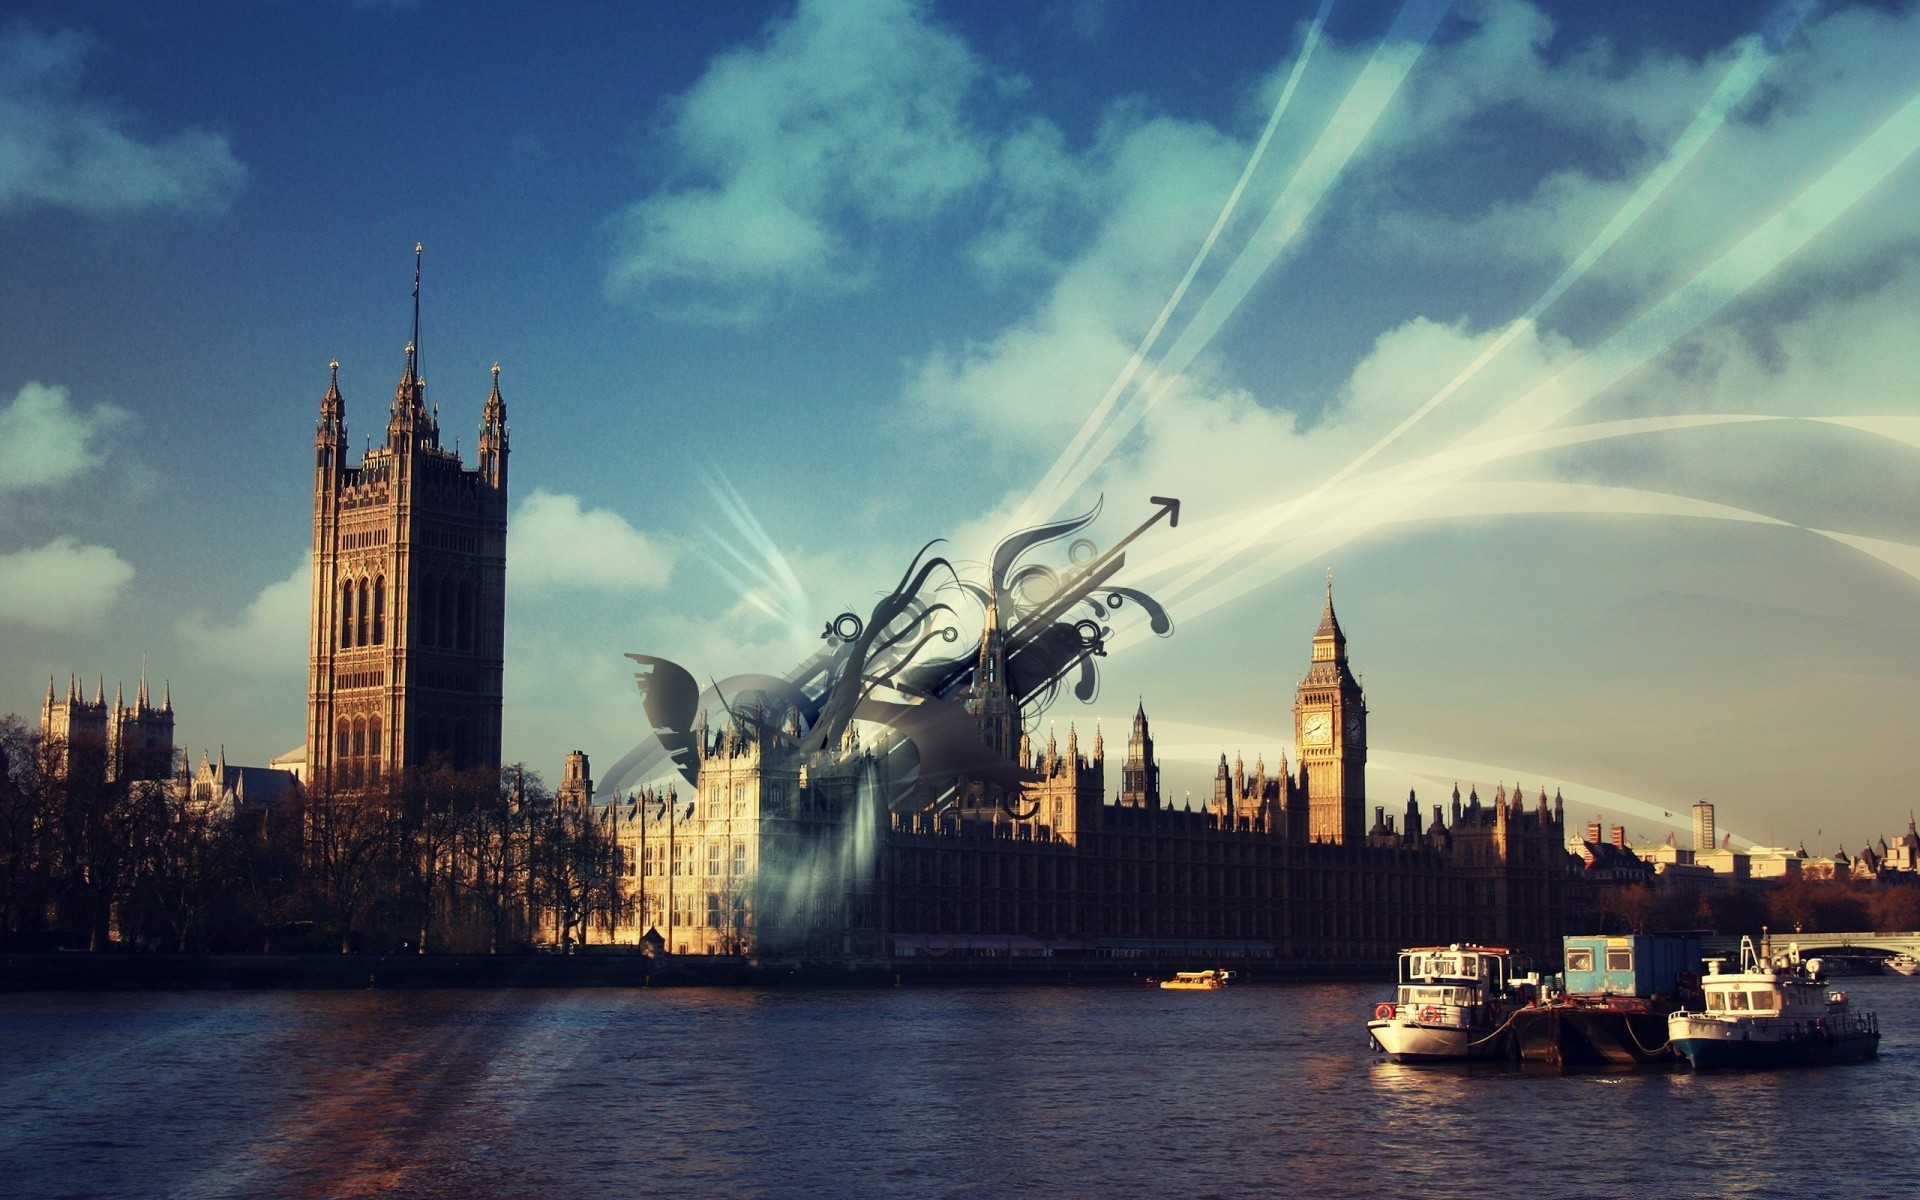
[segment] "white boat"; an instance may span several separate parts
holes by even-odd
[[[1910,954],[1900,953],[1890,957],[1885,961],[1884,965],[1887,970],[1904,976],[1913,976],[1920,973],[1920,959]]]
[[[1374,1044],[1395,1062],[1454,1062],[1509,1057],[1512,1051],[1504,1036],[1511,1013],[1526,1002],[1524,989],[1537,986],[1537,978],[1518,976],[1515,955],[1505,948],[1457,944],[1407,949],[1398,956],[1398,982],[1395,1001],[1378,1003],[1367,1029]]]
[[[1801,960],[1795,946],[1776,960],[1763,950],[1757,954],[1750,939],[1742,938],[1740,971],[1723,973],[1724,959],[1706,959],[1708,973],[1702,978],[1703,1010],[1674,1012],[1668,1019],[1669,1036],[1674,1048],[1697,1069],[1778,1067],[1868,1060],[1876,1057],[1879,1040],[1876,1014],[1854,1012],[1844,991],[1831,990],[1820,972],[1820,959]]]

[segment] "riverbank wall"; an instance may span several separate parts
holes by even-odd
[[[597,953],[473,956],[469,955],[51,953],[0,955],[0,992],[46,991],[674,987],[867,987],[945,985],[1141,985],[1179,971],[1225,966],[1246,982],[1391,979],[1391,967],[1267,960],[1259,963],[1198,963],[1182,960],[979,957],[775,960],[754,958]]]

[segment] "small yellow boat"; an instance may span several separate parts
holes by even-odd
[[[1164,990],[1215,990],[1225,987],[1232,977],[1230,971],[1216,969],[1196,972],[1179,972],[1171,979],[1160,981],[1158,986]]]

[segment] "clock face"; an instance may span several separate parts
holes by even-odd
[[[1358,741],[1362,734],[1363,718],[1359,712],[1351,712],[1346,716],[1345,727],[1347,738],[1352,741]]]
[[[1310,746],[1324,746],[1330,744],[1332,732],[1332,721],[1331,714],[1324,712],[1314,712],[1304,716],[1301,727],[1303,744]]]

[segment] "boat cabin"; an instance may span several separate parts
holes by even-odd
[[[1512,954],[1505,949],[1454,944],[1447,947],[1414,948],[1399,954],[1398,1004],[1418,1010],[1429,1008],[1469,1008],[1505,994],[1514,979]]]
[[[1721,973],[1722,959],[1707,959],[1708,972],[1701,980],[1705,1012],[1712,1016],[1780,1017],[1786,1019],[1812,1019],[1825,1017],[1844,1004],[1844,996],[1838,993],[1829,994],[1825,984],[1807,976],[1786,973],[1760,964],[1743,964],[1746,968],[1738,974]],[[1817,969],[1818,959],[1810,964]]]
[[[1700,939],[1692,935],[1634,935],[1630,936],[1566,936],[1563,941],[1565,991],[1570,995],[1588,997],[1610,996],[1646,998],[1678,996],[1683,984],[1701,972]]]

